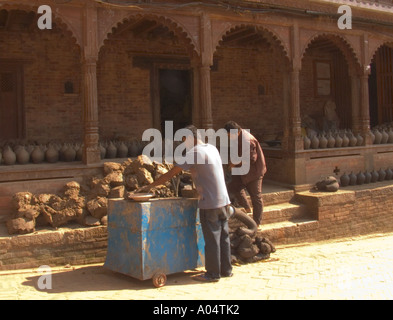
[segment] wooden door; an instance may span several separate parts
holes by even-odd
[[[378,107],[378,119],[380,124],[393,121],[393,50],[386,46],[382,46],[378,51],[376,55],[377,81]]]
[[[23,99],[22,94],[22,65],[11,63],[0,63],[0,140],[23,138],[24,133],[23,122],[23,107],[22,103]]]

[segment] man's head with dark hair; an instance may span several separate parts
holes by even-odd
[[[228,132],[226,133],[230,133],[230,130],[238,130],[239,133],[242,129],[240,125],[233,121],[229,121],[224,125],[224,129]]]
[[[192,134],[195,139],[200,139],[200,134],[199,136],[198,129],[193,125],[189,125],[184,128],[185,129],[186,129],[190,131],[191,131]]]

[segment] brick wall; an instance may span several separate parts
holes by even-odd
[[[25,116],[26,138],[32,140],[46,141],[51,139],[68,140],[76,139],[80,140],[83,134],[82,116],[81,77],[80,50],[72,38],[63,34],[59,29],[55,28],[44,32],[40,31],[14,33],[10,32],[0,32],[0,59],[17,61],[24,64],[24,100]],[[64,95],[64,84],[67,80],[73,82],[76,94],[70,95]]]
[[[283,76],[286,65],[284,58],[279,54],[270,50],[258,50],[251,48],[241,48],[219,47],[216,54],[218,65],[217,70],[211,73],[212,102],[213,123],[216,129],[221,128],[228,120],[235,120],[244,128],[251,129],[253,134],[264,140],[272,140],[281,135],[283,130],[282,116],[283,112]]]

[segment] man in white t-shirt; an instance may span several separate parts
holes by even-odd
[[[147,187],[150,188],[163,184],[178,174],[183,170],[190,170],[199,195],[199,199],[200,219],[205,242],[205,264],[206,274],[192,278],[199,281],[215,282],[219,281],[220,277],[228,277],[232,276],[231,256],[228,221],[230,200],[227,192],[221,158],[217,149],[212,145],[203,143],[195,126],[186,127],[188,133],[184,141],[188,150],[183,164],[177,163],[175,167]]]

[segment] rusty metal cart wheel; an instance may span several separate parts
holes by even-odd
[[[157,288],[163,287],[166,283],[167,278],[165,274],[160,272],[158,272],[152,277],[153,285]]]

